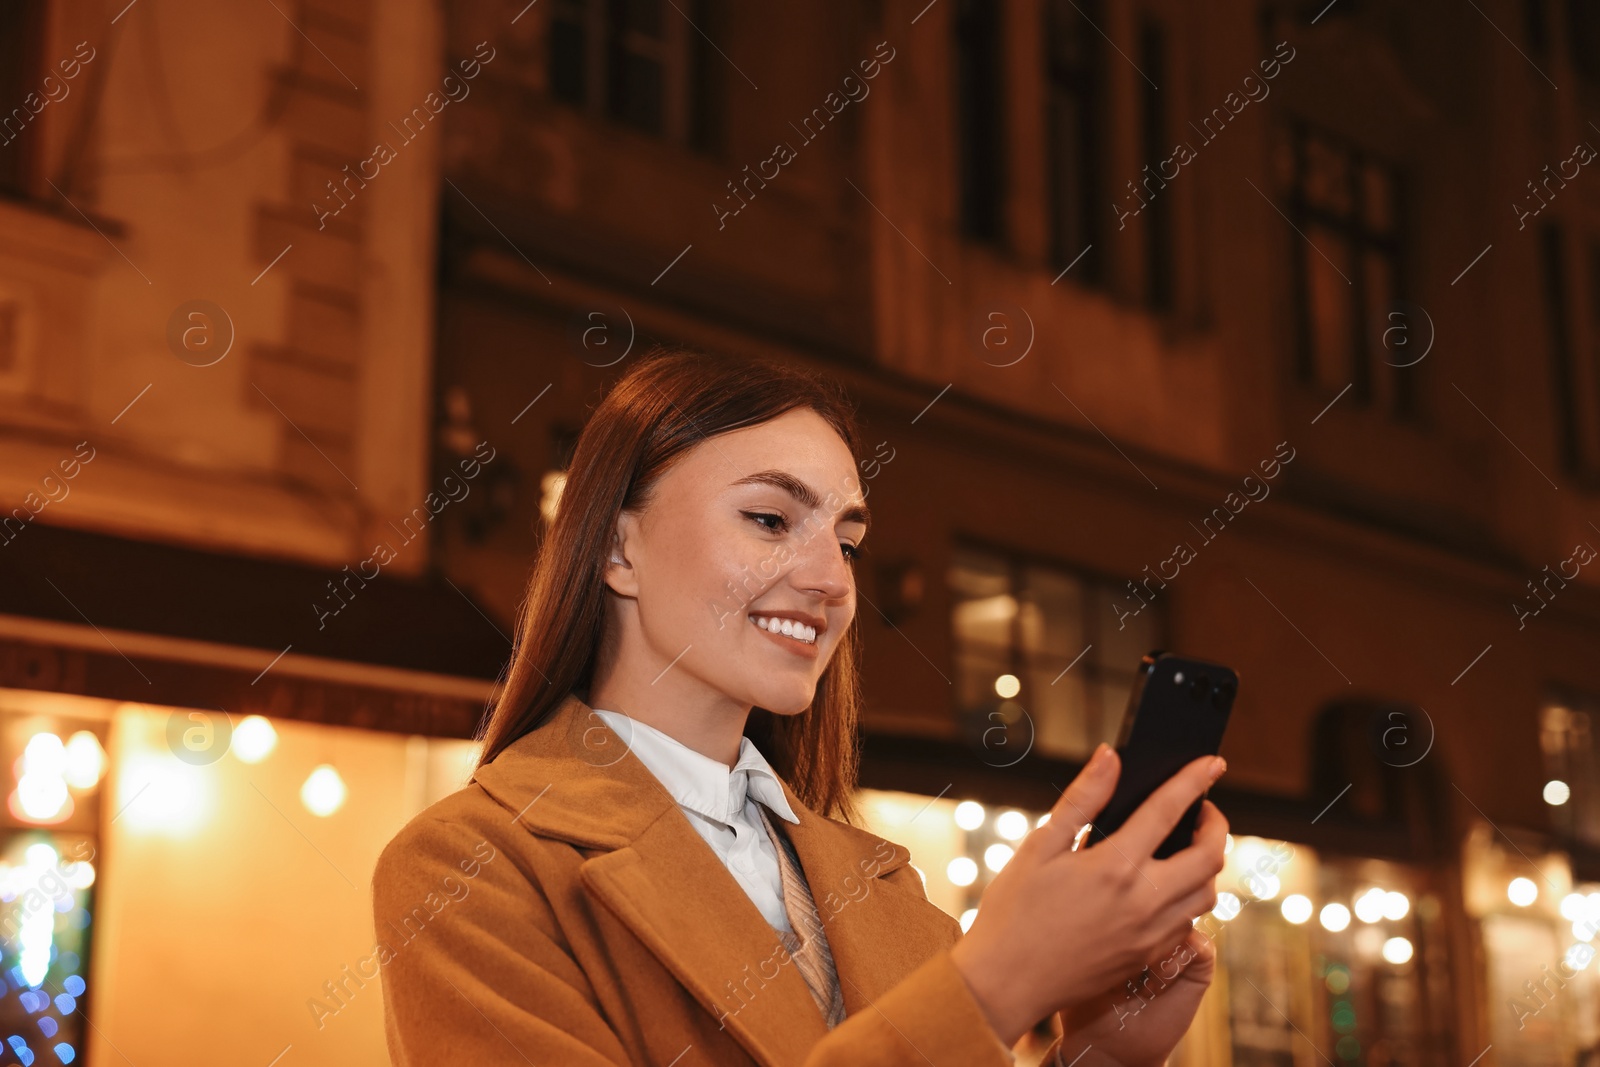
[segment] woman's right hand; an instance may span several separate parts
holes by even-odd
[[[1191,846],[1163,860],[1152,855],[1191,804],[1206,791],[1226,767],[1219,757],[1205,756],[1191,762],[1148,797],[1122,827],[1094,846],[1071,850],[1079,829],[1096,818],[1112,795],[1120,770],[1119,757],[1103,744],[1055,804],[1045,824],[1032,831],[986,889],[980,908],[965,936],[950,950],[954,961],[1001,1040],[1009,1046],[1047,1014],[1094,997],[1138,973],[1152,960],[1169,953],[1191,932],[1193,919],[1216,906],[1215,879],[1222,869],[1227,822],[1219,815],[1201,820]]]

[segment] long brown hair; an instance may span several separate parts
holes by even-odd
[[[538,551],[519,614],[509,668],[476,737],[483,743],[477,765],[492,761],[506,746],[539,727],[570,693],[590,686],[603,631],[608,587],[602,578],[621,511],[646,508],[662,474],[687,450],[719,434],[766,422],[796,408],[812,408],[837,431],[855,458],[862,454],[853,405],[838,383],[799,367],[770,360],[657,346],[645,355],[613,385],[579,434],[553,522]],[[811,706],[799,715],[777,715],[755,706],[743,730],[804,804],[821,814],[855,824],[860,818],[853,798],[859,763],[860,633],[853,619],[821,676]]]

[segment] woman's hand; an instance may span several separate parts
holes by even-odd
[[[1210,936],[1192,927],[1180,942],[1148,961],[1143,973],[1107,993],[1064,1009],[1059,1013],[1063,1035],[1061,1050],[1063,1063],[1076,1062],[1082,1067],[1111,1063],[1135,1067],[1161,1067],[1188,1029],[1215,972],[1216,948]],[[1207,821],[1224,822],[1222,815],[1210,801],[1204,801],[1196,837],[1207,834]]]
[[[1137,975],[1147,962],[1168,955],[1192,930],[1192,919],[1215,906],[1214,878],[1222,869],[1227,822],[1212,805],[1191,846],[1163,860],[1151,856],[1190,805],[1204,793],[1226,767],[1219,758],[1207,756],[1191,762],[1152,794],[1116,832],[1094,846],[1072,851],[1079,829],[1094,819],[1111,797],[1119,772],[1119,758],[1103,744],[1055,804],[1045,825],[1030,833],[988,888],[967,934],[951,949],[953,959],[1000,1039],[1009,1046],[1048,1013],[1093,1000]]]

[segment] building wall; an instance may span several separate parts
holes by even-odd
[[[408,144],[388,128],[440,84],[438,18],[431,5],[306,2],[239,13],[179,0],[149,0],[130,6],[49,4],[38,57],[48,72],[75,56],[86,57],[67,95],[47,105],[6,150],[28,153],[27,194],[0,204],[9,239],[0,248],[0,292],[16,325],[0,373],[0,490],[15,538],[34,520],[222,549],[339,563],[362,557],[383,521],[421,504],[428,472],[432,306],[430,295],[440,139],[433,120]],[[337,204],[327,185],[367,159],[383,138],[397,142],[395,160],[347,186],[349,206],[324,219],[315,204]],[[63,483],[57,468],[80,444],[92,458]]]

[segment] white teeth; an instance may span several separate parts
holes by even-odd
[[[749,616],[755,624],[762,629],[788,636],[806,643],[815,643],[816,633],[814,628],[790,619],[779,619],[753,615]]]

